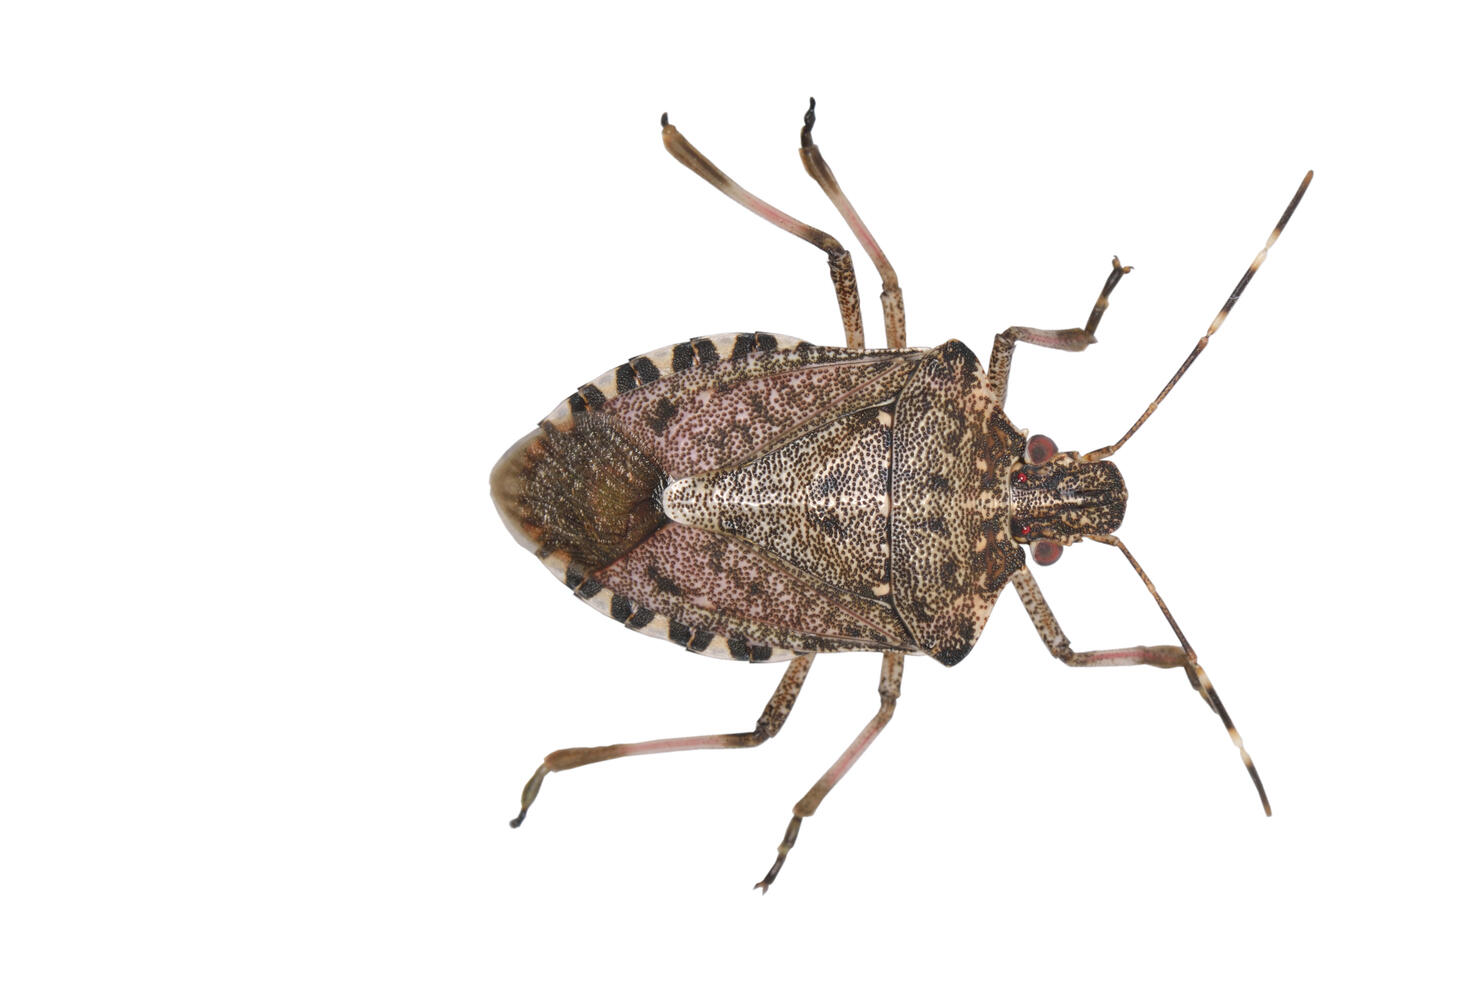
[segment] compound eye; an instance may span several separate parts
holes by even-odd
[[[1058,453],[1058,448],[1052,439],[1044,435],[1038,434],[1030,437],[1027,444],[1025,458],[1028,464],[1037,467],[1045,463]]]
[[[1037,540],[1032,547],[1032,555],[1035,562],[1043,566],[1051,565],[1059,559],[1063,552],[1063,546],[1049,540]]]

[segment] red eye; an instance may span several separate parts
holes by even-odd
[[[1019,528],[1019,536],[1026,539],[1030,537],[1033,528],[1029,525],[1025,524]]]
[[[1039,540],[1033,544],[1032,555],[1035,562],[1040,565],[1047,566],[1057,561],[1063,553],[1063,546],[1048,540]]]
[[[1014,480],[1021,484],[1028,482],[1028,477],[1025,471],[1020,471],[1016,473]]]
[[[1025,459],[1030,465],[1039,466],[1045,463],[1058,452],[1055,442],[1047,436],[1039,434],[1029,438],[1026,449]]]

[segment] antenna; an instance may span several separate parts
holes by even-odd
[[[1148,419],[1207,345],[1211,337],[1220,327],[1265,259],[1269,250],[1277,240],[1302,198],[1313,177],[1313,170],[1308,172],[1265,243],[1209,327],[1171,379],[1126,433],[1115,443],[1081,456],[1080,461],[1092,462],[1107,458],[1117,452]]]
[[[1205,672],[1198,663],[1195,652],[1144,570],[1119,538],[1113,535],[1107,534],[1086,537],[1118,548],[1136,571],[1153,597],[1186,653],[1185,670],[1191,684],[1220,718],[1239,753],[1260,797],[1266,816],[1272,815],[1270,804],[1254,763],[1228,713]],[[1298,193],[1281,222],[1281,226],[1300,197]],[[1232,306],[1232,299],[1223,311]]]

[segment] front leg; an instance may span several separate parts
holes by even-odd
[[[992,388],[1004,398],[1015,344],[1019,342],[1066,351],[1082,351],[1096,341],[1095,332],[1108,306],[1108,298],[1125,274],[1131,271],[1134,267],[1123,266],[1117,257],[1112,257],[1112,270],[1095,302],[1083,328],[1051,330],[1014,326],[996,336],[988,376]]]
[[[1222,720],[1254,783],[1266,815],[1271,815],[1271,808],[1261,780],[1243,741],[1205,672],[1198,663],[1194,654],[1179,646],[1157,645],[1077,652],[1072,648],[1029,570],[1022,567],[1012,575],[1012,581],[1042,640],[1053,655],[1072,667],[1147,665],[1159,668],[1180,668],[1185,671],[1192,686]]]

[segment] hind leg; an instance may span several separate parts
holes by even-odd
[[[847,348],[863,349],[864,335],[856,279],[850,254],[835,238],[790,216],[745,190],[694,148],[668,120],[666,112],[662,117],[664,146],[672,156],[717,189],[750,211],[776,226],[812,244],[827,254],[830,273],[844,326]]]
[[[593,747],[576,747],[557,750],[547,756],[526,785],[522,793],[520,813],[510,822],[511,827],[519,827],[539,792],[544,779],[549,773],[628,756],[695,749],[755,747],[778,733],[792,708],[814,658],[810,653],[798,657],[790,662],[782,679],[752,731],[736,733],[655,740],[643,742]]]
[[[903,348],[907,346],[904,307],[897,275],[881,248],[843,192],[820,150],[814,143],[811,135],[815,120],[815,99],[811,99],[804,119],[800,152],[806,171],[821,187],[843,217],[873,263],[881,278],[883,288],[880,297],[884,315],[887,345],[891,348]]]

